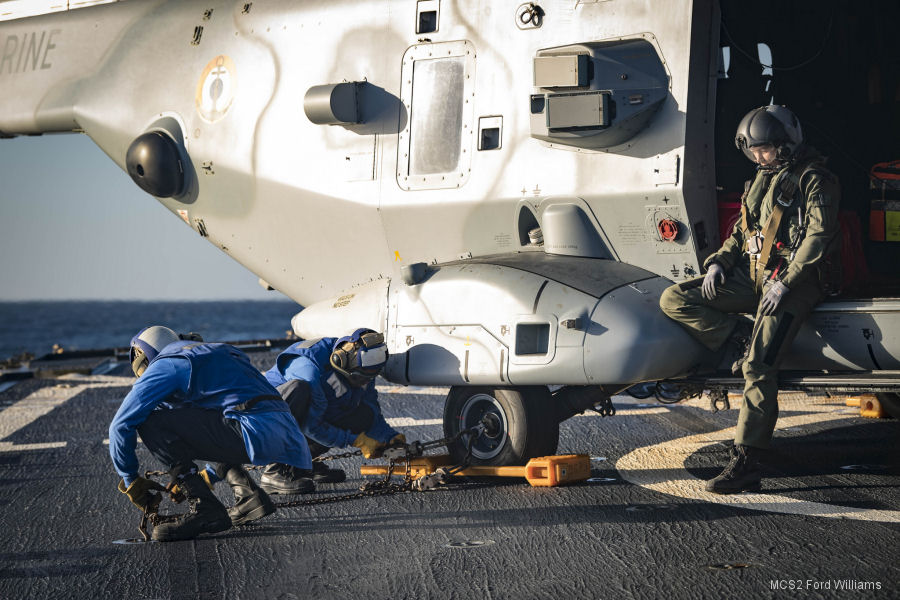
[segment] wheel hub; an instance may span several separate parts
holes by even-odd
[[[464,436],[462,440],[467,446],[471,443],[473,457],[483,460],[489,460],[499,455],[506,443],[508,425],[505,410],[495,398],[486,394],[475,394],[466,400],[460,414],[460,429],[467,429],[482,423],[485,430],[472,441],[470,436]]]
[[[483,436],[484,435],[490,438],[497,438],[503,431],[503,423],[498,415],[493,412],[489,412],[484,415],[481,421],[485,428]]]

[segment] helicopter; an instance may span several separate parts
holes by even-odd
[[[886,61],[898,8],[876,3],[805,3],[636,0],[558,0],[491,2],[486,0],[246,1],[105,0],[44,7],[26,0],[0,2],[0,137],[76,132],[87,135],[146,192],[207,241],[305,308],[292,319],[293,331],[303,339],[337,336],[363,326],[383,332],[391,354],[383,375],[388,381],[409,386],[451,386],[443,410],[447,437],[489,419],[492,427],[471,444],[450,448],[483,464],[515,464],[556,451],[560,422],[640,382],[672,381],[690,388],[735,385],[724,364],[710,376],[695,373],[708,352],[659,310],[659,296],[670,284],[700,276],[704,258],[717,249],[736,217],[733,200],[751,166],[733,146],[734,127],[746,110],[778,100],[790,104],[814,139],[834,153],[845,192],[849,232],[877,211],[891,224],[898,200],[896,182],[874,178],[864,166],[889,159],[895,135],[888,131],[897,77]],[[900,376],[900,281],[895,268],[900,246],[888,224],[884,240],[867,237],[847,260],[879,276],[854,279],[842,294],[819,305],[802,329],[783,368],[782,388],[876,392],[891,412],[897,411]],[[832,126],[848,113],[858,120],[853,128]],[[868,65],[868,85],[857,77],[859,63]]]

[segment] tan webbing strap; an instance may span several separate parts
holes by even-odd
[[[741,217],[741,225],[742,233],[745,239],[745,241],[751,231],[748,216],[747,200],[752,184],[752,180],[746,180],[744,187],[744,191],[741,197],[741,207],[740,211]]]
[[[775,202],[771,213],[762,233],[763,237],[763,246],[759,257],[757,258],[753,274],[755,287],[757,293],[761,293],[764,281],[764,274],[765,268],[769,260],[775,237],[779,229],[784,212],[784,206],[777,202]]]
[[[745,187],[744,192],[741,197],[741,228],[744,244],[746,249],[747,241],[751,235],[751,230],[749,220],[749,212],[747,206],[747,198],[752,185],[752,180],[745,181]],[[756,263],[754,255],[749,255],[750,263],[750,275],[755,278],[755,271]]]
[[[756,292],[761,294],[764,282],[764,272],[770,258],[775,236],[778,233],[785,210],[791,206],[802,178],[811,167],[813,161],[806,161],[798,164],[781,178],[777,189],[773,190],[773,209],[765,225],[762,233],[764,237],[763,246],[760,254],[755,263],[751,260],[751,266]]]

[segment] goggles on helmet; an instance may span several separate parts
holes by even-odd
[[[335,343],[330,362],[332,367],[347,378],[351,385],[358,387],[366,385],[380,373],[386,363],[389,353],[382,334],[366,328],[356,329],[351,335],[342,337]]]

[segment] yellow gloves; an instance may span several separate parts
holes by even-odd
[[[199,472],[199,474],[206,484],[210,490],[214,490],[215,483],[212,479],[212,474],[205,468]]]
[[[385,445],[368,436],[364,433],[360,433],[352,444],[353,446],[361,449],[364,457],[368,459],[377,457],[381,455],[381,450]]]
[[[370,437],[364,433],[360,433],[352,444],[353,446],[361,449],[364,457],[368,459],[380,457],[383,449],[388,446],[394,446],[405,445],[406,439],[403,434],[398,434],[391,439],[387,444],[382,443]]]
[[[124,480],[120,480],[118,486],[118,490],[127,495],[130,501],[143,512],[156,512],[162,498],[160,494],[154,494],[153,491],[166,491],[165,487],[154,481],[142,477],[138,477],[126,488]]]

